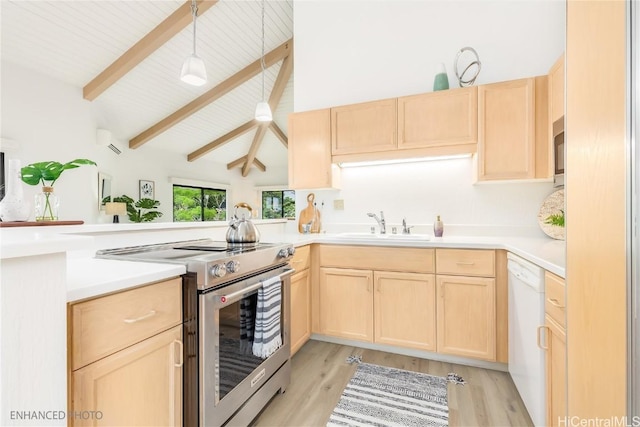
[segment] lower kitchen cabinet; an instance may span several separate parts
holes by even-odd
[[[494,278],[437,275],[436,280],[437,332],[437,351],[441,353],[482,359],[491,361],[495,360],[496,346],[495,282]]]
[[[567,360],[566,337],[567,333],[566,326],[566,289],[564,279],[549,272],[545,272],[545,312],[546,346],[541,347],[547,352],[545,361],[546,369],[547,420],[547,426],[559,426],[559,419],[564,421],[567,414]]]
[[[566,404],[567,379],[566,362],[566,333],[565,329],[556,323],[548,314],[545,318],[545,324],[547,331],[547,350],[546,369],[547,391],[547,426],[559,426],[559,420],[565,420],[567,415]]]
[[[311,321],[310,314],[311,310],[310,303],[311,302],[310,275],[309,268],[298,273],[295,273],[291,278],[291,327],[290,329],[291,355],[295,354],[308,340],[311,334]]]
[[[78,416],[69,415],[70,426],[182,426],[182,385],[183,367],[182,308],[182,278],[175,278],[73,304],[68,307],[69,323],[69,410]]]
[[[373,280],[373,272],[369,270],[364,270],[337,268],[329,268],[321,267],[319,280],[319,321],[320,333],[332,336],[369,342],[373,342],[373,300],[372,296]]]
[[[435,282],[433,274],[423,274],[396,272],[384,272],[374,271],[374,278],[375,289],[374,296],[374,311],[375,339],[376,343],[408,347],[432,351],[436,351],[436,321],[435,298]]]
[[[182,426],[182,325],[166,331],[77,370],[72,374],[73,390],[73,399],[72,413],[80,413],[84,411],[100,411],[100,416],[87,419],[83,417],[74,418],[72,423],[76,426]]]

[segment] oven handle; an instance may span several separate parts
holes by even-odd
[[[220,296],[219,299],[222,303],[231,303],[235,301],[244,297],[245,295],[253,292],[261,287],[262,287],[262,281],[260,281],[250,286],[229,294]],[[288,269],[281,273],[278,277],[282,280],[296,271],[293,269]]]

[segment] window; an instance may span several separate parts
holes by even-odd
[[[295,218],[296,213],[295,202],[295,191],[291,190],[286,190],[282,191],[262,191],[262,219],[287,218]]]
[[[173,222],[180,222],[207,221],[223,221],[227,219],[226,210],[226,190],[217,189],[193,186],[177,185],[173,185]]]

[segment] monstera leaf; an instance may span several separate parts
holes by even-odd
[[[49,161],[34,163],[26,166],[21,169],[21,178],[26,184],[33,185],[53,186],[53,185],[60,177],[62,173],[66,170],[77,168],[83,165],[96,165],[96,163],[87,159],[76,159],[64,164],[57,162]]]

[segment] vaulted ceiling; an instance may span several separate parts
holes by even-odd
[[[190,16],[175,24],[177,31],[165,41],[157,28],[192,3],[184,0],[48,1],[1,0],[1,16],[2,28],[1,59],[39,71],[85,90],[85,98],[91,99],[102,116],[100,120],[116,138],[134,149],[144,150],[148,147],[169,151],[193,161],[204,159],[227,164],[229,168],[239,167],[245,176],[250,167],[264,168],[285,166],[287,161],[286,144],[287,116],[293,109],[292,37],[293,21],[292,1],[267,0],[265,15],[265,53],[274,52],[265,76],[265,91],[274,111],[273,126],[261,126],[252,120],[256,104],[262,96],[262,78],[256,63],[261,58],[261,1],[220,0],[200,4],[197,24],[197,53],[206,63],[208,81],[203,87],[190,86],[179,79],[182,63],[192,50],[192,29]],[[142,45],[145,37],[158,40],[159,48],[149,47],[150,55],[142,54],[143,59],[102,91],[92,91],[91,82],[133,47]]]

